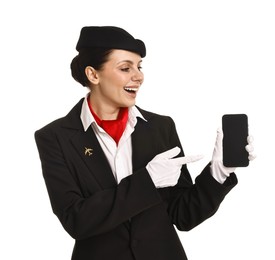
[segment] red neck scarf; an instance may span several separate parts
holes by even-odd
[[[88,99],[88,104],[91,112],[95,120],[100,127],[101,127],[113,138],[117,145],[118,145],[120,139],[126,127],[126,126],[128,119],[128,108],[120,108],[119,115],[118,113],[118,118],[114,120],[102,120],[96,115],[91,106],[89,98]]]

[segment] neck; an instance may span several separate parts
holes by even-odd
[[[92,95],[90,95],[89,100],[92,107],[94,113],[102,120],[116,120],[118,117],[120,109],[119,107],[108,106],[108,105],[98,102],[96,102],[96,100],[92,98]]]

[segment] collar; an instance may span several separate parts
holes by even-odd
[[[82,104],[81,112],[80,116],[84,130],[85,131],[87,131],[91,124],[97,124],[95,119],[90,111],[87,99],[89,95],[89,92],[84,99],[84,100]],[[147,122],[147,121],[143,116],[140,111],[135,107],[137,106],[133,106],[129,108],[128,117],[128,122],[132,128],[133,127],[136,125],[138,117],[142,119]]]

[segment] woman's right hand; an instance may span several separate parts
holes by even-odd
[[[181,170],[182,165],[188,163],[198,161],[204,157],[201,155],[192,156],[188,156],[173,158],[181,152],[180,147],[175,147],[157,155],[147,164],[146,168],[154,183],[157,188],[162,188],[176,185],[180,176]]]

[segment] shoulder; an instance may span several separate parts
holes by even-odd
[[[144,139],[148,140],[148,144],[149,142],[151,146],[157,147],[157,153],[160,153],[177,146],[181,148],[181,144],[178,136],[176,126],[173,119],[169,116],[151,112],[137,107],[146,120],[146,121],[142,120],[138,120],[137,126],[135,132],[136,130],[136,135],[141,135],[145,136]]]
[[[83,97],[68,113],[68,114],[63,117],[61,117],[50,122],[39,129],[35,131],[35,135],[40,134],[38,133],[54,132],[61,128],[65,127],[66,128],[80,128],[81,126],[81,122],[80,117],[81,109],[83,101]]]
[[[143,116],[149,123],[152,122],[159,122],[166,123],[164,122],[171,124],[171,123],[174,124],[174,123],[173,119],[169,116],[167,115],[163,115],[148,111],[141,108],[137,106],[136,106],[137,108]]]
[[[145,110],[138,107],[137,108],[146,120],[147,121],[141,120],[140,119],[138,125],[143,125],[145,128],[149,130],[157,136],[160,134],[161,136],[165,135],[169,135],[172,133],[176,132],[176,126],[173,119],[169,116],[167,115],[163,115]]]

